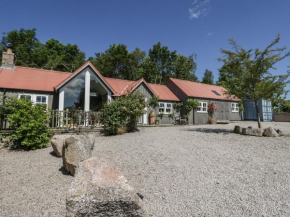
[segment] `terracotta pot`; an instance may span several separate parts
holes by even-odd
[[[154,125],[155,123],[155,116],[153,112],[151,112],[150,115],[150,125]]]

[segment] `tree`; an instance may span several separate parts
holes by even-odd
[[[3,51],[6,51],[8,43],[9,44],[13,47],[13,52],[15,53],[16,57],[16,64],[20,66],[34,67],[38,67],[39,66],[37,62],[37,51],[39,51],[41,44],[37,38],[36,37],[36,30],[35,28],[31,29],[25,29],[21,28],[19,31],[15,30],[8,33],[3,33],[3,35],[1,41],[2,48],[1,49],[1,57]]]
[[[65,45],[54,39],[50,39],[44,44],[40,43],[36,36],[36,29],[25,29],[21,28],[19,31],[15,30],[8,33],[4,33],[1,40],[1,44],[0,49],[1,53],[7,49],[7,45],[9,44],[13,47],[13,51],[16,57],[16,66],[22,66],[40,68],[52,70],[64,71],[73,72],[82,65],[85,61],[85,54],[81,52],[77,45],[73,45],[69,44]]]
[[[128,74],[129,74],[129,51],[128,51],[126,46],[122,44],[118,45],[114,44],[110,46],[110,48],[103,53],[97,53],[95,54],[95,58],[90,58],[90,59],[95,66],[101,71],[104,76],[115,78],[126,79]]]
[[[175,78],[192,81],[198,81],[198,79],[196,75],[195,74],[197,66],[196,62],[194,60],[196,56],[194,55],[190,55],[189,57],[185,57],[184,55],[179,54],[176,56],[175,65]]]
[[[275,69],[274,67],[276,63],[284,59],[290,55],[290,51],[286,52],[287,48],[286,47],[278,48],[273,47],[280,42],[280,38],[279,34],[276,39],[271,43],[261,52],[258,48],[254,49],[246,50],[239,45],[232,39],[227,40],[232,46],[234,51],[221,49],[221,53],[225,55],[218,60],[224,64],[219,71],[224,74],[225,79],[224,84],[227,89],[227,95],[234,95],[238,97],[242,100],[251,100],[254,102],[257,115],[258,128],[261,128],[260,116],[259,112],[258,101],[260,99],[270,99],[284,92],[286,84],[289,83],[289,72],[284,75],[272,75],[270,72],[271,69]]]
[[[39,67],[46,69],[62,71],[73,72],[83,64],[84,64],[85,60],[85,53],[80,51],[80,50],[77,45],[73,45],[69,44],[65,45],[54,39],[49,39],[41,48],[40,54],[39,57]]]
[[[182,56],[184,55],[177,54],[177,51],[170,51],[167,46],[162,46],[160,42],[156,43],[151,50],[150,48],[149,53],[141,65],[141,71],[146,81],[153,83],[162,84],[166,82],[169,77],[172,77],[196,81],[197,77],[195,76],[196,64],[194,60],[194,56],[192,55],[188,57]]]
[[[204,75],[203,80],[202,78],[202,83],[209,84],[213,85],[214,83],[214,77],[213,72],[207,69],[206,68]]]

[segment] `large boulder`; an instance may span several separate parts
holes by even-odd
[[[242,135],[257,136],[262,137],[263,135],[263,131],[261,129],[257,128],[243,128],[242,131]]]
[[[65,139],[70,137],[70,135],[55,135],[51,140],[51,145],[53,149],[56,156],[58,157],[62,157],[62,151],[65,140]]]
[[[241,134],[242,132],[242,128],[241,127],[237,125],[237,127],[236,125],[233,132],[237,134]]]
[[[90,158],[80,163],[73,181],[67,195],[66,202],[67,217],[96,216],[117,216],[121,217],[130,216],[134,217],[147,216],[143,202],[137,194],[137,193],[128,183],[125,177],[121,173],[110,166],[102,159]]]
[[[274,128],[270,127],[266,128],[264,131],[263,136],[268,137],[278,137],[279,135]]]
[[[94,146],[94,141],[89,138],[85,136],[73,136],[75,137],[70,137],[66,139],[62,151],[63,165],[64,167],[70,174],[74,176],[76,168],[78,167],[79,163],[91,157],[93,148]]]

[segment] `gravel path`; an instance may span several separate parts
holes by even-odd
[[[269,216],[290,216],[290,137],[268,138],[247,137],[230,133],[235,124],[256,127],[256,123],[250,122],[225,125],[179,126],[173,127],[141,128],[140,132],[110,137],[97,137],[93,156],[105,158],[111,164],[123,173],[135,189],[143,195],[151,216]],[[52,147],[40,150],[27,152],[14,152],[0,151],[0,216],[6,217],[19,216],[65,216],[65,195],[73,178],[60,170],[62,166],[62,160],[51,155]],[[264,127],[273,126],[290,133],[290,123],[262,123]]]
[[[151,128],[142,128],[140,132],[121,136],[97,138],[97,145],[94,151],[94,156],[105,158],[126,176],[132,186],[143,195],[151,216],[273,216],[290,216],[290,138],[262,138],[242,136],[230,133],[235,124],[228,125],[217,125]],[[290,131],[290,124],[280,123],[279,128],[285,131]],[[256,123],[248,122],[239,125],[256,127]],[[274,124],[263,123],[263,127]]]
[[[50,217],[61,216],[65,216],[65,195],[72,180],[71,176],[66,175],[67,173],[59,169],[62,167],[62,160],[49,154],[54,150],[50,147],[44,149],[26,152],[22,151],[17,151],[10,152],[4,151],[0,151],[0,216],[3,217],[23,217],[36,217],[45,216]]]

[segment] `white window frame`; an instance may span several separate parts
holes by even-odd
[[[172,114],[172,110],[173,106],[172,103],[164,102],[159,102],[159,111],[158,109],[159,113],[168,114]],[[171,110],[169,112],[165,111],[169,108]],[[161,108],[161,104],[164,104],[163,108],[162,106]],[[163,111],[160,111],[160,109],[163,109]],[[168,107],[169,104],[171,106]]]
[[[234,114],[235,113],[239,112],[239,107],[238,103],[231,103],[231,110]]]
[[[33,105],[40,104],[46,104],[47,107],[48,105],[48,95],[38,94],[22,93],[18,95],[18,99],[20,99],[22,95],[27,95],[31,96],[31,100],[33,104]],[[38,96],[42,97],[46,97],[46,102],[44,103],[40,102],[36,102],[36,100]]]
[[[197,108],[197,112],[200,113],[207,113],[208,111],[208,102],[204,102],[200,101],[199,104],[199,106]],[[205,111],[204,109],[205,107]]]

